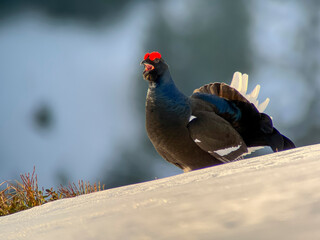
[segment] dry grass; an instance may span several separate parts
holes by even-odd
[[[94,183],[94,185],[90,185],[90,183],[88,182],[84,182],[82,179],[81,181],[79,180],[77,185],[74,183],[71,184],[71,183],[66,187],[60,186],[58,192],[60,197],[61,195],[63,199],[64,198],[68,198],[91,193],[99,191],[104,190],[104,185],[101,186],[100,182],[97,183],[99,184]]]
[[[78,184],[70,183],[67,187],[59,186],[58,191],[54,191],[53,188],[44,190],[45,189],[39,190],[37,176],[35,173],[35,167],[32,174],[28,173],[28,174],[20,174],[21,181],[9,182],[7,181],[0,183],[0,188],[4,188],[0,193],[0,216],[3,216],[44,204],[51,201],[57,200],[63,198],[68,198],[99,191],[104,190],[104,185],[100,186],[100,182],[91,186],[89,182],[79,181]]]

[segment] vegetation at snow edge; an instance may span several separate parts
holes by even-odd
[[[96,183],[92,185],[88,182],[84,182],[83,180],[79,180],[78,184],[72,183],[65,187],[61,185],[56,192],[53,188],[39,190],[37,176],[35,173],[35,169],[34,167],[32,174],[20,174],[21,181],[17,181],[11,182],[7,181],[0,183],[0,188],[6,187],[0,191],[0,216],[8,215],[14,213],[37,206],[56,200],[64,198],[68,198],[99,191],[104,190],[104,185],[101,186],[100,182]]]

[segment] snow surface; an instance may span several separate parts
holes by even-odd
[[[260,239],[320,239],[320,144],[258,157],[182,174],[176,176],[104,191],[69,199],[60,200],[11,215],[0,218],[0,239],[78,239],[173,239]]]

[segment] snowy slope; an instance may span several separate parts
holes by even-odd
[[[114,189],[70,199],[59,200],[48,204],[15,214],[0,218],[0,239],[78,239],[172,239],[259,239],[320,239],[320,144],[222,165],[149,182]]]

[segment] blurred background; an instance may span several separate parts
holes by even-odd
[[[271,100],[266,112],[273,117],[276,127],[300,146],[319,143],[320,135],[320,1],[265,0],[198,0],[137,1],[123,0],[27,0],[0,0],[0,181],[18,179],[20,173],[31,172],[35,165],[39,186],[52,187],[81,179],[92,182],[101,181],[109,188],[179,174],[180,170],[165,161],[156,153],[148,139],[144,126],[144,108],[147,84],[142,78],[143,68],[139,64],[146,52],[158,50],[170,66],[173,77],[180,89],[189,96],[195,88],[210,82],[220,81],[230,83],[233,73],[237,71],[249,74],[249,92],[257,83],[261,85],[259,101],[269,96]],[[265,149],[256,154],[264,154],[272,151]]]

